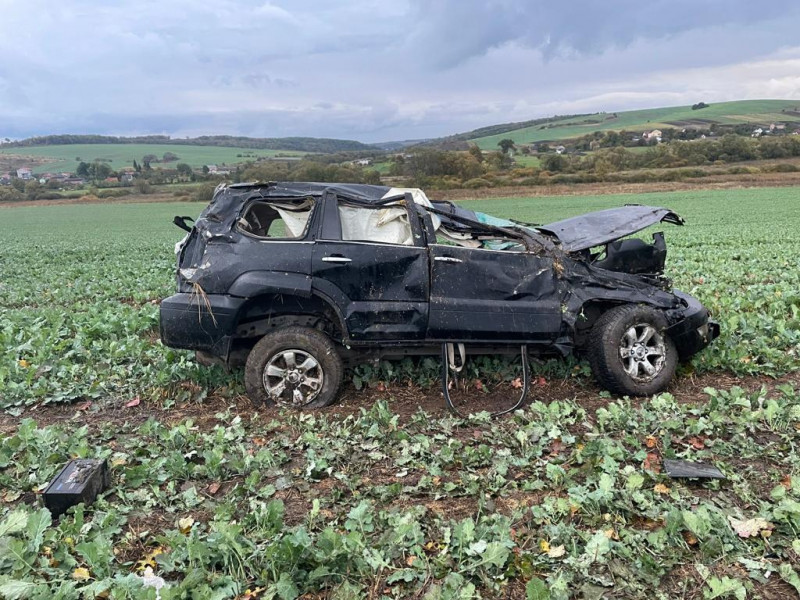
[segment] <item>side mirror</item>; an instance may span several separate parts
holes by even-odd
[[[173,223],[180,228],[188,232],[191,232],[191,227],[186,224],[186,219],[194,223],[194,219],[188,216],[174,216]]]

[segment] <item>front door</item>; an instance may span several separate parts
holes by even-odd
[[[561,324],[561,302],[552,258],[523,251],[476,249],[449,245],[435,244],[430,246],[431,287],[428,337],[436,339],[462,340],[547,342],[557,337]]]

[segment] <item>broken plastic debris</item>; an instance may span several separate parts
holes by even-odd
[[[69,507],[82,502],[87,505],[93,502],[97,496],[110,485],[110,475],[106,460],[86,459],[76,459],[69,462],[43,492],[44,503],[54,517],[64,513]]]
[[[663,462],[663,468],[667,475],[672,478],[700,478],[721,479],[725,478],[724,474],[715,466],[703,463],[681,460],[675,460],[665,459]]]
[[[151,587],[156,589],[156,598],[160,600],[160,590],[166,585],[166,581],[162,578],[154,574],[153,567],[147,566],[141,578],[143,587]]]

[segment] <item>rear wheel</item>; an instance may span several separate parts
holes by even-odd
[[[331,340],[324,334],[317,330],[305,327],[285,327],[266,335],[251,349],[245,368],[245,385],[249,396],[253,401],[299,408],[319,408],[331,404],[335,399],[341,383],[343,371],[342,361]]]
[[[641,396],[655,394],[664,390],[673,378],[678,360],[676,347],[665,331],[668,324],[662,313],[644,305],[624,305],[605,312],[593,326],[589,340],[588,354],[593,373],[600,384],[610,391],[625,395]]]

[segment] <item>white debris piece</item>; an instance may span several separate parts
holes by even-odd
[[[156,596],[157,600],[160,600],[160,590],[167,585],[165,580],[159,576],[155,575],[151,566],[147,566],[141,576],[144,587],[151,587],[156,589]]]

